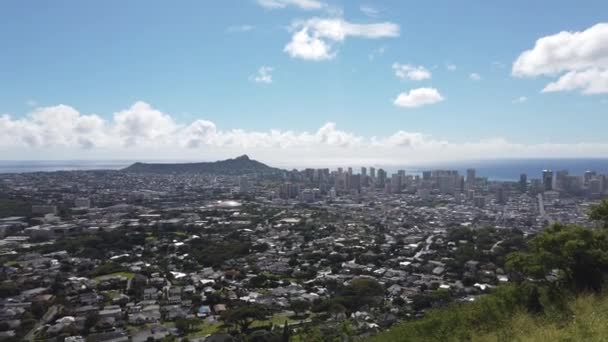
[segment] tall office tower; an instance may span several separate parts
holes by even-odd
[[[476,174],[476,170],[471,168],[469,169],[467,169],[466,181],[466,185],[468,189],[473,189],[475,184]]]
[[[386,171],[382,170],[384,169],[379,169],[378,172],[378,180],[377,184],[381,187],[384,188],[384,187],[386,183],[386,178],[387,176]]]
[[[568,187],[569,177],[568,170],[560,170],[555,173],[554,186],[555,190],[566,190]]]
[[[370,177],[375,178],[376,176],[376,169],[374,167],[370,167]]]
[[[446,194],[453,193],[454,187],[454,178],[450,176],[446,175],[442,175],[437,178],[439,189],[442,194]]]
[[[392,189],[392,193],[398,193],[401,191],[403,183],[403,177],[399,174],[393,174],[390,181]]]
[[[504,188],[502,186],[497,189],[497,202],[500,204],[505,204],[507,201],[507,194]]]
[[[338,174],[342,174],[343,173],[343,169],[344,168],[340,167],[338,169]]]
[[[589,187],[588,185],[589,191],[589,193],[593,195],[599,195],[601,192],[602,185],[600,179],[601,178],[593,178],[588,181]]]
[[[527,176],[524,172],[523,174],[520,174],[519,184],[519,188],[520,192],[525,193],[527,190]]]
[[[361,175],[352,175],[351,173],[350,177],[349,188],[351,191],[353,190],[360,194],[361,190]]]
[[[423,180],[430,180],[432,175],[432,171],[423,171]]]
[[[353,173],[352,167],[348,167],[347,171],[348,175],[352,175]]]
[[[589,182],[596,176],[596,172],[594,171],[587,170],[584,174],[584,184],[585,186],[589,185]]]
[[[542,173],[542,178],[543,190],[545,191],[549,191],[553,190],[553,171],[551,170],[543,170]]]
[[[397,174],[401,177],[404,178],[406,174],[405,170],[398,170]]]
[[[367,175],[367,171],[366,167],[361,167],[361,175],[362,177],[366,177]]]

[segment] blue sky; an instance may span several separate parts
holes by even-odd
[[[516,155],[533,156],[547,152],[551,157],[568,156],[608,156],[606,132],[608,100],[607,50],[600,47],[608,39],[604,28],[592,29],[595,25],[608,22],[607,1],[511,1],[499,3],[486,1],[395,1],[243,0],[165,2],[147,1],[3,1],[0,11],[0,112],[6,115],[3,129],[22,129],[37,137],[10,137],[23,143],[2,142],[7,158],[59,157],[67,150],[76,157],[97,153],[105,156],[130,157],[148,149],[158,150],[145,139],[185,134],[180,130],[201,119],[213,128],[213,133],[243,131],[248,142],[230,145],[236,137],[204,138],[188,146],[199,150],[186,152],[167,147],[166,153],[186,157],[221,157],[242,149],[266,156],[291,155],[291,145],[280,142],[256,142],[254,133],[267,134],[272,130],[314,135],[327,123],[335,123],[329,139],[321,138],[321,143],[336,142],[336,152],[308,162],[318,164],[337,155],[356,157],[356,143],[368,144],[405,132],[407,150],[386,149],[369,151],[364,158],[409,154],[419,159],[433,149],[415,152],[416,144],[461,145],[457,158],[482,159],[498,155],[500,148],[488,152],[485,146],[461,147],[499,139],[537,149],[511,152]],[[82,115],[101,119],[104,133],[78,146],[69,138],[48,136],[34,115],[48,110],[56,114],[43,116],[75,121]],[[567,61],[551,58],[551,47],[533,51],[536,59],[527,61],[518,75],[512,64],[540,38],[554,36],[563,31],[585,33],[589,34],[568,38],[564,45],[572,47],[593,45],[581,68],[574,51]],[[139,101],[149,107],[137,116],[146,122],[147,115],[163,115],[172,122],[157,121],[170,129],[151,127],[122,130],[116,127],[116,113],[134,108]],[[302,32],[329,49],[315,58],[290,52],[287,46]],[[430,103],[409,102],[396,106],[395,99],[416,89],[433,89],[436,93],[420,92]],[[431,77],[397,77],[394,65],[425,71]],[[76,135],[84,132],[75,123],[54,129],[52,134]],[[318,151],[316,138],[304,137],[296,146]],[[565,79],[551,91],[541,92],[548,85],[571,71],[576,79]],[[112,146],[106,141],[123,138],[122,146]],[[338,23],[338,33],[325,26]],[[589,149],[572,145],[583,143],[592,145]],[[61,112],[67,108],[78,114]]]

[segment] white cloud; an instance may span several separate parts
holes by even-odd
[[[335,57],[335,52],[331,51],[331,46],[321,39],[310,36],[307,27],[294,34],[290,43],[285,46],[284,51],[294,58],[301,58],[301,59],[317,61],[331,59]]]
[[[556,34],[543,37],[537,40],[534,47],[521,53],[513,64],[512,71],[513,76],[520,77],[553,76],[560,76],[557,81],[550,83],[544,88],[542,92],[566,91],[581,90],[583,94],[591,94],[608,93],[607,79],[608,61],[608,23],[599,23],[582,31],[571,32],[563,31]]]
[[[257,3],[261,6],[268,9],[282,9],[291,6],[297,7],[304,10],[317,10],[325,8],[327,4],[323,2],[315,0],[257,0]]]
[[[272,75],[273,68],[271,67],[266,66],[262,66],[258,69],[257,74],[256,74],[249,77],[249,80],[256,83],[262,83],[269,84],[273,82]]]
[[[529,99],[525,96],[521,96],[517,98],[512,101],[514,103],[523,103],[527,101]]]
[[[537,40],[533,49],[524,51],[513,64],[512,72],[514,76],[525,76],[556,75],[566,71],[577,71],[595,67],[608,67],[608,23],[599,23],[583,31],[577,32],[571,32],[563,31],[557,34],[543,37]]]
[[[231,26],[227,28],[227,32],[234,33],[243,32],[247,32],[251,31],[255,29],[255,26],[245,24],[243,25],[239,25]]]
[[[293,33],[291,41],[285,46],[284,51],[294,58],[298,58],[317,61],[331,59],[335,57],[336,53],[333,49],[333,44],[337,42],[342,42],[348,37],[356,37],[374,39],[389,37],[395,37],[399,35],[399,27],[397,24],[386,22],[367,24],[359,24],[351,23],[341,18],[312,18],[305,21],[296,21],[292,23],[290,29]]]
[[[394,63],[392,66],[396,76],[401,79],[408,79],[418,81],[432,78],[431,77],[431,72],[423,66],[416,66],[405,64]]]
[[[138,101],[128,109],[118,112],[114,114],[114,122],[113,133],[124,146],[133,146],[142,143],[148,143],[153,142],[158,143],[162,143],[171,138],[172,134],[178,129],[178,126],[172,118],[172,117],[152,107],[148,104],[142,101]]]
[[[413,89],[406,93],[404,92],[399,94],[397,98],[394,100],[394,104],[399,107],[410,108],[414,108],[426,105],[437,103],[443,101],[444,99],[437,89],[433,88],[416,88],[418,89]]]
[[[591,68],[583,71],[571,71],[561,76],[557,81],[549,83],[541,92],[544,92],[572,91],[580,88],[583,94],[597,94],[608,93],[608,69]]]
[[[199,119],[187,124],[178,123],[172,116],[140,101],[106,119],[94,114],[82,114],[72,107],[65,105],[36,108],[22,118],[13,118],[6,114],[0,116],[0,148],[4,159],[65,159],[66,154],[72,158],[89,159],[176,159],[205,160],[222,159],[245,153],[276,166],[316,166],[323,167],[343,165],[381,164],[386,165],[470,159],[491,159],[498,155],[505,158],[562,157],[608,157],[608,142],[564,144],[550,143],[520,144],[498,137],[460,142],[447,141],[421,133],[399,129],[395,133],[380,137],[366,137],[340,129],[335,123],[329,122],[314,131],[275,130],[257,131],[238,129],[220,129],[211,121]]]
[[[474,81],[479,81],[481,80],[481,76],[477,73],[471,73],[469,76],[470,79]]]
[[[376,17],[380,14],[380,11],[376,8],[369,5],[361,5],[359,8],[362,13],[369,17],[375,18]]]

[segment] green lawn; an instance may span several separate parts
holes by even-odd
[[[210,323],[204,322],[200,321],[202,322],[194,329],[196,330],[192,332],[187,335],[188,338],[197,338],[206,336],[212,334],[217,333],[222,323]]]
[[[251,327],[267,326],[271,324],[282,326],[287,320],[288,324],[299,322],[299,320],[295,320],[286,314],[275,314],[268,320],[256,321],[252,323]]]

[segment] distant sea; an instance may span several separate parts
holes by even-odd
[[[543,169],[560,170],[567,170],[574,175],[581,175],[587,170],[608,174],[608,159],[580,158],[582,159],[511,159],[436,163],[424,165],[397,167],[391,165],[384,168],[390,173],[395,172],[399,169],[404,169],[407,173],[420,174],[425,170],[440,169],[458,170],[461,174],[466,175],[466,169],[475,168],[477,177],[486,177],[491,180],[508,181],[519,179],[519,175],[526,172],[528,179],[540,178]],[[116,170],[124,168],[136,161],[130,160],[102,160],[98,161],[86,160],[20,161],[6,161],[0,161],[0,173],[48,172],[64,170]],[[143,160],[143,162],[188,162],[183,160]],[[358,170],[359,166],[353,165],[354,170]],[[377,164],[376,168],[383,167]]]
[[[0,173],[13,173],[36,172],[71,171],[69,170],[96,170],[100,169],[107,170],[117,170],[131,165],[134,161],[119,161],[115,160],[113,161],[69,160],[65,161],[59,160],[47,161],[37,160],[35,161],[32,160],[28,161],[0,161]]]
[[[492,160],[439,163],[405,168],[413,173],[420,173],[425,170],[440,169],[445,169],[458,170],[460,174],[466,175],[466,169],[471,168],[476,169],[476,177],[486,177],[491,180],[506,181],[514,181],[519,180],[520,174],[525,173],[528,179],[541,178],[543,170],[548,169],[555,172],[559,170],[568,170],[570,175],[581,175],[588,170],[595,171],[601,173],[608,174],[608,159],[590,158],[583,158],[579,159],[512,159]]]

